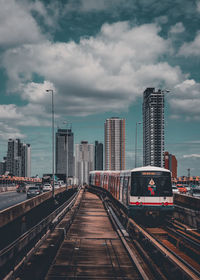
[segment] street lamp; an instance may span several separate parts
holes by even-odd
[[[54,169],[54,93],[52,89],[48,89],[50,90],[46,90],[46,92],[51,93],[52,97],[52,174],[53,178],[52,193],[53,198],[55,198],[54,185],[54,176],[55,176],[54,172],[55,174]]]
[[[66,157],[67,155],[66,164],[66,175],[67,173],[66,180],[66,184],[68,187],[68,176],[69,178],[68,171],[69,169],[68,164],[69,158],[68,154],[69,150],[68,148],[69,144],[68,145],[69,142],[68,141],[69,131],[68,126],[68,122],[66,121],[64,121],[63,124],[66,124],[67,133],[66,136]]]
[[[136,128],[135,141],[135,169],[137,166],[137,126],[139,123],[139,125],[143,123],[139,122],[136,122]]]

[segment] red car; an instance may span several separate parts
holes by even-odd
[[[185,194],[186,192],[187,194],[187,190],[185,186],[178,184],[177,187],[179,191],[179,193]]]

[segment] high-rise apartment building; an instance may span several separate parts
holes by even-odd
[[[125,119],[122,119],[115,117],[107,119],[106,119],[104,127],[105,131],[105,145],[104,143],[105,151],[105,170],[124,170],[125,168]]]
[[[164,92],[161,90],[155,91],[155,88],[148,88],[144,91],[143,98],[143,160],[144,166],[150,165],[155,166],[163,167],[164,165],[163,160],[164,162]]]
[[[5,156],[2,162],[0,162],[0,175],[4,175],[6,171],[6,158]]]
[[[78,178],[79,184],[88,183],[89,181],[89,172],[93,170],[94,170],[94,145],[92,144],[88,144],[88,142],[86,141],[81,141],[81,144],[76,144],[75,155],[75,159],[76,165],[75,163],[76,169],[76,178]]]
[[[31,175],[31,148],[30,144],[25,144],[20,141],[20,139],[9,139],[8,142],[8,147],[6,161],[6,171],[7,171],[15,176],[24,177],[30,177]]]
[[[71,129],[58,129],[56,135],[56,174],[66,174],[66,178],[75,176],[74,175],[74,137],[73,133]]]
[[[172,173],[172,177],[177,178],[177,160],[175,156],[176,155],[170,154],[168,154],[170,153],[166,151],[164,154],[164,166],[165,168],[170,170]]]
[[[94,169],[97,170],[103,170],[103,144],[98,142],[99,141],[95,141],[95,164]]]

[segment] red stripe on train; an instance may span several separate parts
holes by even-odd
[[[148,203],[142,202],[130,202],[130,204],[135,205],[139,205],[141,203],[143,205],[161,205],[161,206],[166,203],[166,202],[160,203],[152,203],[146,202]],[[168,205],[175,205],[172,203],[168,203],[167,201],[167,206]]]

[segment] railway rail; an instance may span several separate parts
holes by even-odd
[[[78,194],[76,192],[72,197],[50,214],[36,225],[34,226],[6,247],[0,251],[0,279],[13,279],[18,272],[21,268],[31,257],[37,249],[37,248],[41,246],[55,227],[60,221],[66,212],[70,210],[73,205]]]
[[[151,278],[152,276],[145,263],[137,256],[133,252],[133,250],[126,241],[123,230],[116,221],[116,218],[111,208],[107,205],[105,205],[105,209],[101,200],[95,195],[89,192],[85,192],[79,209],[69,230],[66,234],[64,241],[45,279],[48,280],[55,279],[62,276],[68,279],[144,279],[146,280]],[[110,223],[109,216],[111,220]]]
[[[200,279],[200,273],[199,258],[200,254],[199,247],[198,232],[195,233],[196,238],[190,238],[190,234],[185,233],[185,234],[178,232],[178,229],[167,228],[160,227],[158,228],[149,228],[143,227],[133,220],[124,215],[122,209],[118,210],[118,204],[113,207],[113,201],[110,203],[115,210],[121,218],[122,223],[126,226],[127,231],[132,239],[133,243],[143,255],[146,259],[146,261],[151,267],[156,279]],[[177,248],[173,243],[174,240],[176,241]],[[190,233],[194,235],[194,230]]]
[[[43,279],[47,280],[58,279],[146,279],[185,279],[200,279],[199,260],[199,236],[197,232],[185,230],[185,236],[180,223],[174,224],[170,224],[165,228],[145,228],[132,219],[127,217],[125,213],[107,197],[102,192],[97,194],[97,190],[91,189],[81,189],[69,211],[63,210],[58,213],[51,222],[51,227],[48,231],[46,236],[42,238],[28,256],[21,261],[21,268],[17,267],[4,279],[16,279],[20,280],[31,279]],[[173,251],[172,247],[178,244],[182,248],[183,243],[184,250],[182,251],[177,248]],[[178,242],[181,238],[182,243]],[[173,240],[172,244],[169,240]]]

